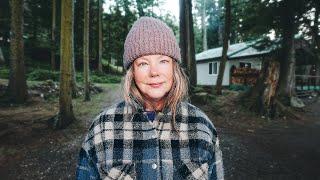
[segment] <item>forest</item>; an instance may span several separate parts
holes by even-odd
[[[317,168],[320,161],[320,103],[319,99],[320,91],[320,0],[170,0],[172,4],[179,7],[178,17],[165,5],[169,0],[2,0],[0,6],[0,174],[3,179],[74,179],[79,150],[85,134],[95,116],[105,108],[121,100],[123,77],[126,71],[123,67],[124,42],[133,23],[141,17],[147,16],[161,19],[172,29],[179,44],[182,58],[181,65],[188,76],[190,101],[204,111],[214,123],[221,138],[221,145],[224,161],[225,179],[319,179],[320,175]]]

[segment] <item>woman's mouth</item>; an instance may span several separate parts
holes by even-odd
[[[153,88],[157,88],[162,87],[160,86],[164,83],[149,83],[148,85],[152,87]]]

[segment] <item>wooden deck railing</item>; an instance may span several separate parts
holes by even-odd
[[[319,91],[320,89],[320,76],[306,75],[295,75],[296,83],[296,90],[299,91],[311,91],[309,90]]]

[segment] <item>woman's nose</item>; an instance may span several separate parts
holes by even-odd
[[[156,64],[151,64],[150,67],[150,76],[155,77],[153,76],[158,76],[159,75],[158,68]]]

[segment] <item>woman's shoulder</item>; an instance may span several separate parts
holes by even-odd
[[[90,127],[89,130],[93,129],[94,127],[103,123],[109,122],[118,121],[121,119],[122,119],[124,115],[131,114],[132,112],[132,107],[126,104],[125,101],[121,101],[105,108],[94,118]],[[116,119],[120,119],[118,120]]]
[[[189,123],[198,123],[206,125],[207,127],[216,133],[216,129],[213,123],[213,120],[208,117],[206,113],[196,106],[188,102],[182,102],[181,105],[180,114],[183,116],[187,116],[188,122]]]

